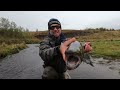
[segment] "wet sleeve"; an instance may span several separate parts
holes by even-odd
[[[52,47],[49,45],[49,42],[44,42],[46,41],[42,42],[41,41],[39,48],[39,53],[40,57],[44,60],[42,61],[46,61],[53,60],[55,56],[58,56],[56,55],[60,54],[60,49],[59,51],[60,46]]]

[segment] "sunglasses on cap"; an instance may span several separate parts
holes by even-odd
[[[54,30],[55,28],[58,29],[62,27],[59,26],[50,26],[50,30]]]

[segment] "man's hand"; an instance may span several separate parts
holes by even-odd
[[[69,46],[72,42],[76,41],[77,40],[73,37],[74,38],[70,38],[65,41],[66,42],[61,43],[60,47],[60,51],[63,57],[64,61],[66,61],[65,51],[66,51]]]
[[[64,61],[66,61],[65,52],[67,50],[68,46],[67,46],[63,43],[61,43],[60,47],[60,51],[62,55]]]
[[[90,42],[86,42],[85,45],[84,52],[86,53],[92,51],[91,43]]]

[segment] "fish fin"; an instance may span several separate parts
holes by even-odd
[[[88,64],[94,67],[93,62],[92,63],[93,58],[91,57],[89,53],[84,53],[84,57],[83,61]]]

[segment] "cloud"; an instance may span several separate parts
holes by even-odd
[[[8,20],[13,21],[19,26],[23,26],[21,27],[27,28],[31,31],[35,31],[37,29],[41,31],[46,30],[48,26],[47,25],[50,18],[56,18],[61,22],[63,30],[64,29],[82,29],[88,27],[99,27],[101,26],[111,28],[111,27],[115,28],[119,28],[120,18],[119,20],[120,16],[120,11],[0,11],[0,17],[4,17],[10,19]]]

